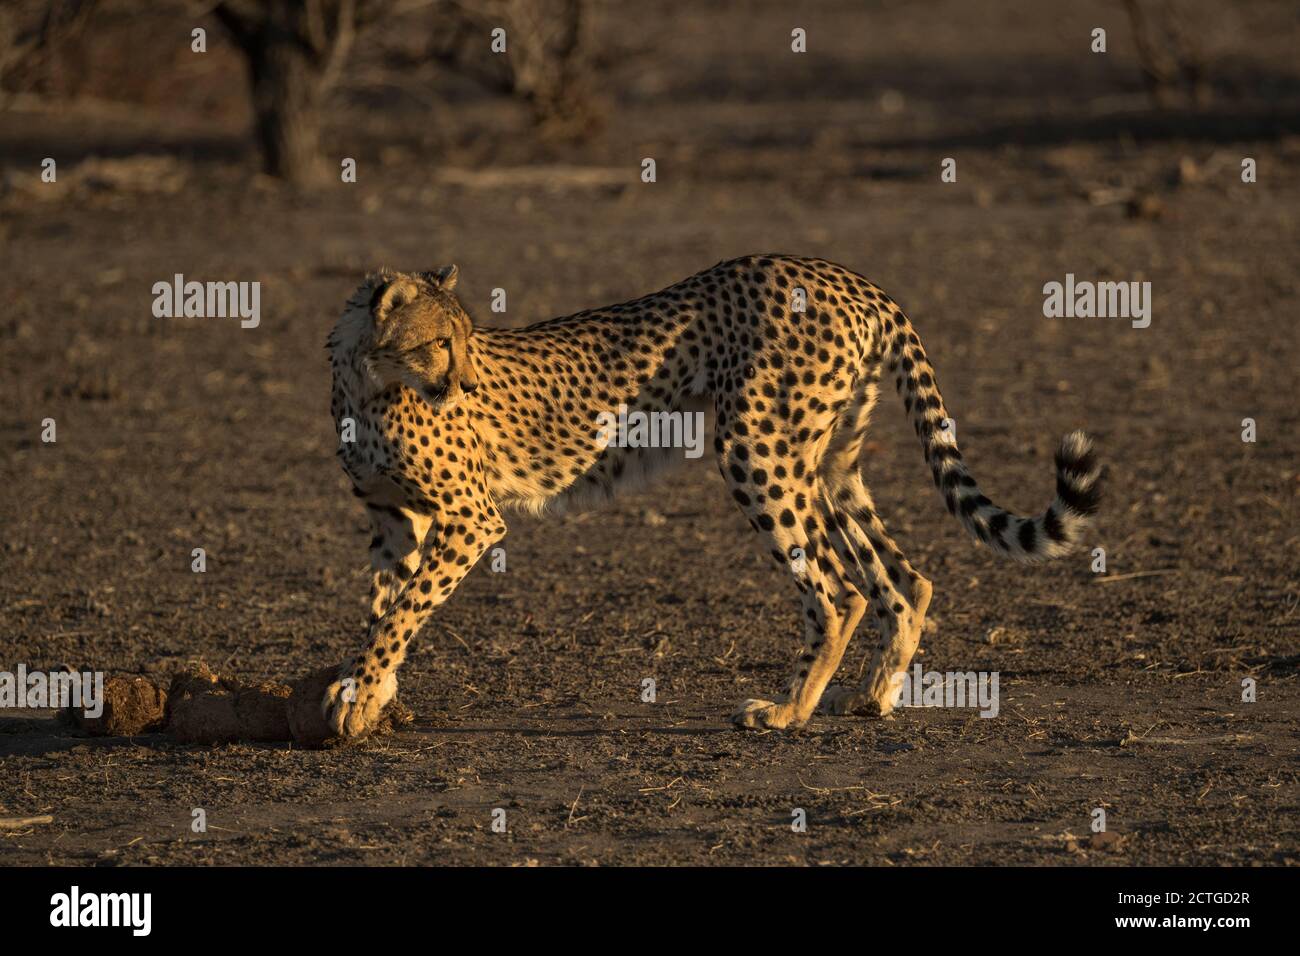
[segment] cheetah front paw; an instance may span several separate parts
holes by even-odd
[[[366,685],[363,678],[355,678],[355,662],[348,662],[340,667],[337,679],[327,687],[322,703],[322,713],[326,724],[332,734],[342,738],[354,738],[363,736],[375,727],[384,708],[396,695],[397,688],[396,675],[391,671],[383,673],[379,680]]]
[[[756,699],[749,699],[738,705],[731,717],[732,722],[739,728],[752,729],[792,729],[799,725],[792,721],[793,714],[792,709],[788,704]]]

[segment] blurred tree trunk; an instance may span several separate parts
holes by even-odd
[[[1192,15],[1186,8],[1164,0],[1124,0],[1148,93],[1158,108],[1173,105],[1181,94],[1188,105],[1199,108],[1208,105],[1210,98],[1207,64],[1196,29],[1188,21]]]
[[[381,0],[359,3],[355,0],[223,0],[213,10],[246,57],[251,85],[256,134],[266,173],[299,184],[312,184],[323,178],[325,170],[320,153],[321,105],[349,52],[359,27],[377,17],[385,5]]]
[[[0,90],[28,89],[40,83],[40,73],[47,67],[53,51],[80,32],[88,22],[97,5],[97,0],[48,0],[48,2],[10,2],[0,6]]]
[[[440,23],[429,49],[435,59],[476,79],[487,87],[517,96],[528,104],[535,123],[545,133],[566,138],[584,138],[600,121],[600,109],[596,101],[592,49],[592,12],[589,0],[439,0]],[[500,26],[507,31],[507,54],[491,55],[488,46],[490,31]]]
[[[592,93],[586,57],[588,53],[587,13],[585,0],[561,0],[547,4],[532,0],[510,0],[507,15],[515,27],[514,91],[529,103],[536,122],[548,130],[566,136],[580,135],[594,118],[591,99]]]
[[[320,153],[320,105],[324,93],[319,69],[304,50],[289,36],[269,36],[247,51],[256,134],[263,158],[264,168],[268,174],[294,182],[313,182],[322,178],[323,171]]]

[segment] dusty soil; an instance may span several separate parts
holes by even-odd
[[[1027,512],[1051,497],[1051,450],[1072,427],[1093,430],[1110,469],[1109,495],[1095,534],[1108,571],[1094,575],[1088,553],[1035,569],[1003,564],[965,539],[932,489],[916,442],[885,395],[866,477],[902,546],[936,585],[925,667],[1000,672],[1001,714],[913,708],[891,722],[817,716],[802,734],[739,734],[724,719],[735,701],[779,690],[798,648],[795,590],[763,555],[707,459],[602,512],[552,519],[512,518],[504,574],[478,567],[420,636],[400,680],[415,722],[394,736],[342,749],[311,752],[273,744],[186,747],[160,736],[87,740],[38,711],[0,713],[0,816],[54,815],[53,824],[0,833],[0,864],[694,863],[1298,864],[1297,553],[1296,254],[1300,244],[1300,93],[1293,12],[1284,3],[1217,15],[1226,81],[1205,116],[1150,113],[1116,10],[1062,2],[979,13],[958,2],[873,7],[869,26],[847,5],[824,5],[807,24],[816,56],[792,58],[781,4],[765,5],[738,30],[725,11],[653,6],[632,33],[651,49],[614,70],[609,125],[586,147],[535,143],[516,108],[461,89],[447,104],[395,93],[387,111],[370,110],[373,88],[345,87],[336,98],[327,145],[359,160],[360,182],[304,197],[259,180],[236,118],[93,111],[0,113],[0,152],[11,188],[0,198],[0,420],[2,669],[60,667],[161,675],[197,659],[249,681],[285,680],[340,659],[363,639],[368,530],[334,459],[323,338],[366,269],[460,264],[464,299],[481,321],[515,325],[645,293],[733,255],[769,251],[824,256],[868,275],[904,304],[933,358],[969,462],[992,498]],[[153,319],[151,286],[173,276],[262,282],[262,325],[245,331],[232,319]],[[1151,281],[1153,323],[1043,317],[1042,285],[1066,277]],[[138,181],[77,180],[81,159],[142,151],[173,157]],[[508,172],[524,162],[626,171],[626,187],[553,170],[540,181]],[[1091,59],[1082,38],[1100,15],[1114,20],[1112,55]],[[61,187],[27,187],[44,155],[60,156]],[[1088,841],[1096,807],[1121,839],[1103,848]],[[658,183],[637,182],[642,157],[658,159]],[[1257,159],[1259,183],[1240,182],[1241,157]],[[958,158],[958,183],[939,182],[944,156]],[[487,308],[494,287],[509,292],[505,316]],[[1151,201],[1096,203],[1110,188]],[[193,548],[207,549],[207,573],[190,571]],[[845,660],[851,678],[867,644],[859,639]],[[44,418],[57,420],[57,443],[40,441]],[[1257,422],[1258,442],[1240,440],[1244,417]],[[191,832],[193,809],[206,810],[208,832]],[[657,702],[640,701],[643,679],[656,680]],[[791,832],[794,809],[806,810],[807,833]]]

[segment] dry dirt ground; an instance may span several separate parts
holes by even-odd
[[[0,833],[1,864],[751,864],[1298,864],[1297,526],[1296,253],[1300,245],[1300,92],[1290,5],[1251,5],[1210,31],[1227,52],[1218,104],[1200,118],[1148,112],[1117,6],[952,4],[828,4],[807,15],[811,53],[793,58],[779,3],[752,12],[652,4],[633,33],[650,48],[615,68],[608,125],[588,146],[537,145],[514,108],[463,90],[452,104],[424,95],[351,85],[337,95],[326,142],[332,154],[359,158],[360,182],[301,197],[257,179],[237,118],[120,109],[0,112],[0,151],[9,188],[0,199],[1,666],[162,673],[195,659],[247,678],[289,678],[348,654],[363,637],[368,530],[335,461],[323,338],[366,269],[460,263],[464,300],[483,323],[518,324],[647,293],[732,255],[771,251],[828,257],[871,277],[901,302],[929,348],[971,467],[994,500],[1027,513],[1048,503],[1055,442],[1076,426],[1096,433],[1111,481],[1093,545],[1106,550],[1105,575],[1086,553],[1035,569],[1002,563],[967,540],[944,510],[892,395],[883,396],[866,476],[901,545],[936,585],[924,666],[1000,673],[1000,713],[911,708],[893,722],[819,716],[800,734],[734,732],[725,717],[736,700],[778,691],[799,648],[796,591],[763,554],[707,458],[599,513],[511,521],[504,574],[478,567],[417,641],[400,686],[416,722],[388,739],[316,753],[276,744],[185,748],[160,737],[91,741],[60,729],[46,712],[0,714],[0,816],[52,814],[52,824]],[[152,284],[173,276],[262,282],[262,323],[151,317]],[[1042,286],[1066,276],[1152,282],[1153,322],[1044,318]],[[89,156],[125,158],[138,149],[172,158],[146,170],[78,166]],[[1084,37],[1099,16],[1114,28],[1110,59],[1089,55]],[[60,156],[59,186],[30,185],[43,156]],[[1120,840],[1094,846],[1088,827],[1098,807]],[[644,156],[658,159],[658,183],[636,181]],[[939,182],[945,156],[958,158],[958,183]],[[1241,158],[1258,161],[1259,182],[1241,183]],[[506,315],[487,308],[495,287],[508,290]],[[857,640],[843,667],[855,674],[867,641]],[[207,573],[190,572],[194,547],[207,549]],[[193,809],[206,810],[208,833],[190,832]],[[40,441],[44,418],[57,420],[57,443]],[[641,702],[643,679],[656,680],[657,702]],[[1256,681],[1257,702],[1242,702],[1242,679]],[[1256,420],[1258,441],[1241,441],[1245,417]]]

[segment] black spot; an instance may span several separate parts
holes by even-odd
[[[1044,519],[1044,529],[1048,537],[1055,542],[1060,542],[1064,541],[1066,537],[1065,532],[1053,507],[1049,508],[1046,513]]]
[[[1077,514],[1084,515],[1091,515],[1097,512],[1101,498],[1100,480],[1089,486],[1077,486],[1068,475],[1064,473],[1058,476],[1056,486],[1057,495],[1064,505]]]
[[[1036,529],[1032,520],[1026,519],[1019,525],[1018,538],[1019,542],[1023,550],[1027,553],[1034,553],[1036,542]]]

